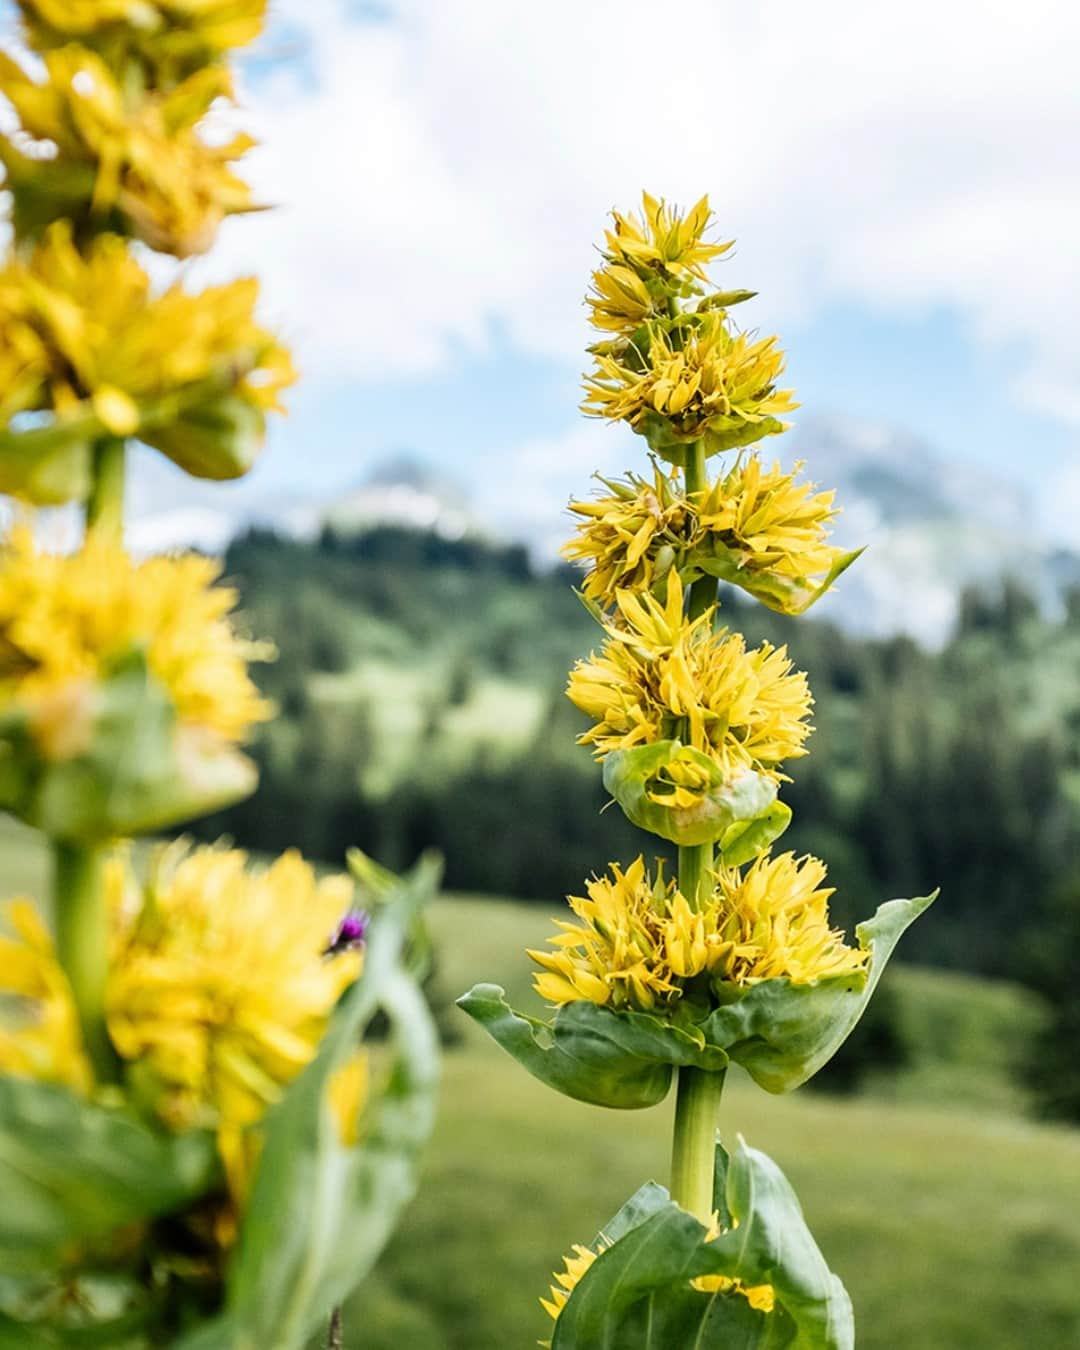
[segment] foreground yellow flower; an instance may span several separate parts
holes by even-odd
[[[9,902],[5,915],[11,936],[0,935],[0,1073],[65,1085],[80,1093],[88,1091],[91,1080],[90,1066],[83,1048],[79,1019],[68,980],[57,959],[49,933],[30,900],[22,899]]]
[[[20,234],[34,233],[59,215],[75,219],[84,228],[115,229],[134,235],[154,248],[182,258],[208,250],[224,217],[256,209],[247,186],[229,167],[255,144],[248,136],[238,136],[223,144],[209,144],[195,128],[217,98],[232,98],[231,79],[222,67],[198,72],[169,94],[126,98],[122,85],[96,53],[72,46],[45,54],[45,82],[34,81],[9,57],[0,53],[0,90],[18,113],[22,135],[53,147],[45,167],[39,155],[25,154],[9,136],[0,136],[0,153],[15,200],[15,222]]]
[[[661,422],[666,440],[685,443],[704,438],[707,454],[787,429],[777,417],[796,408],[792,392],[775,388],[785,360],[775,338],[752,340],[745,334],[730,333],[723,312],[706,312],[667,334],[658,324],[651,328],[648,350],[638,351],[634,362],[599,353],[595,371],[585,378],[586,397],[581,409],[588,415],[626,421],[636,430],[651,433]]]
[[[657,270],[669,272],[677,276],[686,274],[702,281],[706,279],[705,265],[732,248],[732,240],[719,244],[705,242],[704,235],[714,219],[707,196],[702,197],[690,210],[684,213],[644,191],[641,216],[612,212],[614,227],[606,232],[605,257],[612,262],[643,271]]]
[[[584,596],[607,610],[615,606],[618,590],[658,592],[670,571],[676,570],[684,586],[705,574],[736,584],[781,612],[801,613],[856,556],[829,544],[829,528],[837,513],[832,492],[816,492],[812,484],[798,481],[801,463],[787,473],[777,463],[767,470],[756,454],[742,454],[732,468],[701,492],[685,495],[674,476],[655,465],[652,481],[630,474],[621,480],[601,480],[608,491],[586,501],[572,501],[569,508],[581,519],[575,534],[562,551],[565,558],[588,564],[583,586]]]
[[[118,912],[107,996],[108,1029],[120,1056],[132,1063],[138,1087],[168,1126],[242,1129],[257,1122],[314,1055],[336,1000],[358,974],[361,958],[357,950],[326,957],[327,943],[353,899],[353,881],[341,874],[321,878],[297,852],[287,852],[268,867],[251,866],[245,853],[217,846],[188,851],[182,843],[163,850],[156,858],[146,887],[132,892],[121,864],[114,864],[109,881]],[[342,1092],[355,1097],[360,1083],[341,1083]]]
[[[264,433],[266,411],[280,408],[279,394],[295,377],[287,351],[253,319],[258,290],[255,280],[243,280],[190,295],[177,284],[155,296],[148,275],[118,236],[100,236],[81,254],[75,245],[69,223],[56,223],[27,257],[12,258],[0,271],[0,491],[21,492],[23,462],[43,441],[51,450],[65,438],[80,445],[104,434],[140,437],[198,476],[222,478],[245,472]],[[28,428],[12,420],[26,414],[36,415]],[[62,483],[49,500],[64,500]],[[55,419],[43,429],[42,414]]]
[[[571,673],[567,693],[572,702],[596,722],[580,739],[581,743],[593,745],[599,758],[613,751],[676,737],[714,759],[727,778],[745,768],[779,778],[782,761],[806,754],[804,743],[811,731],[808,720],[813,702],[804,673],[793,671],[785,649],[766,644],[748,651],[740,634],[712,630],[713,610],[688,623],[683,617],[683,589],[676,573],[670,574],[664,603],[650,595],[618,591],[616,618],[605,623],[607,638],[600,654],[578,662]]]
[[[263,29],[269,0],[17,0],[29,41],[40,50],[77,40],[94,44],[118,62],[137,55],[155,81],[166,82],[221,57],[231,49],[252,43]]]
[[[833,891],[823,885],[827,869],[817,858],[786,853],[772,859],[766,852],[744,869],[718,868],[712,893],[698,909],[691,905],[673,880],[650,876],[640,856],[625,872],[613,864],[609,876],[592,879],[585,896],[567,898],[578,922],[556,921],[561,933],[549,940],[554,951],[531,951],[527,954],[543,969],[534,979],[536,989],[546,1001],[560,1006],[583,999],[601,1006],[651,1011],[681,1000],[696,977],[706,976],[714,990],[748,987],[767,979],[784,978],[795,984],[810,984],[824,977],[863,970],[869,953],[846,946],[843,933],[829,926],[828,901]]]
[[[135,563],[118,544],[91,534],[78,554],[54,555],[38,549],[28,527],[16,527],[0,550],[0,712],[22,711],[44,757],[61,760],[80,753],[91,730],[95,685],[131,651],[144,653],[150,673],[168,693],[181,727],[230,744],[240,741],[254,724],[269,717],[271,708],[259,695],[247,672],[248,659],[266,655],[266,648],[237,637],[227,616],[236,604],[236,591],[215,584],[219,565],[201,556],[158,557]]]

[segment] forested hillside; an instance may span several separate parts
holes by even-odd
[[[240,589],[250,631],[276,641],[279,657],[259,677],[281,710],[253,747],[263,772],[259,794],[203,827],[262,850],[297,844],[314,856],[335,859],[356,843],[395,867],[429,845],[445,852],[451,888],[548,900],[579,887],[600,856],[623,859],[657,842],[637,835],[618,811],[602,812],[605,798],[588,751],[573,744],[580,718],[562,695],[568,666],[598,641],[598,629],[572,592],[573,573],[533,574],[524,551],[385,528],[348,538],[328,532],[311,545],[256,532],[235,542],[226,559],[226,574]],[[1080,595],[1074,595],[1061,622],[1046,622],[1019,585],[965,597],[958,630],[942,651],[930,654],[905,638],[868,642],[813,620],[794,624],[745,601],[728,600],[725,614],[752,641],[790,642],[793,658],[809,671],[817,699],[814,751],[785,790],[798,822],[783,844],[820,853],[831,865],[837,919],[851,925],[885,898],[942,888],[942,901],[906,941],[908,958],[1016,977],[1031,966],[1035,918],[1052,912],[1080,849]]]

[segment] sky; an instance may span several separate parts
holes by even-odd
[[[845,416],[904,430],[979,473],[988,470],[1022,484],[1031,502],[1032,526],[1080,548],[1080,58],[1080,9],[1067,0],[934,0],[879,7],[854,0],[773,0],[761,5],[694,0],[667,7],[638,0],[437,0],[272,0],[272,23],[243,66],[236,121],[261,139],[247,172],[271,212],[228,222],[213,257],[192,269],[192,282],[255,271],[264,281],[264,314],[293,341],[304,376],[251,479],[231,495],[323,496],[357,483],[386,457],[409,452],[456,480],[510,531],[543,534],[593,470],[642,466],[642,444],[577,412],[587,332],[582,301],[608,211],[635,207],[642,189],[686,205],[708,192],[721,236],[738,240],[731,259],[718,266],[720,285],[758,290],[740,321],[781,336],[804,417]]]

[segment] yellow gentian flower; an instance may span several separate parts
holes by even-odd
[[[9,136],[0,136],[0,154],[15,201],[15,225],[21,235],[38,231],[59,215],[73,219],[84,229],[114,229],[131,234],[156,249],[183,258],[208,250],[224,217],[257,209],[245,184],[230,167],[256,143],[243,135],[219,145],[205,141],[196,127],[216,99],[233,97],[230,78],[223,67],[200,70],[168,94],[127,97],[121,83],[97,54],[73,45],[45,53],[45,82],[34,81],[9,57],[0,52],[0,90],[18,114],[22,134],[54,148],[48,160],[21,150]]]
[[[272,711],[248,676],[247,660],[267,655],[267,648],[237,637],[228,617],[238,598],[231,588],[215,585],[220,565],[201,556],[157,557],[135,563],[118,544],[91,534],[78,554],[56,555],[39,550],[28,527],[15,528],[0,550],[0,712],[24,711],[43,756],[62,760],[85,749],[96,682],[130,651],[144,652],[149,669],[171,698],[182,730],[234,744]]]
[[[804,673],[794,671],[785,649],[765,644],[748,652],[743,636],[723,630],[712,632],[713,610],[690,622],[683,617],[683,589],[676,573],[670,574],[664,603],[648,593],[617,592],[616,616],[604,624],[607,637],[601,652],[577,663],[571,672],[567,693],[572,702],[596,723],[578,739],[602,758],[613,751],[676,737],[715,760],[726,778],[745,768],[781,779],[781,762],[806,754],[804,744],[811,730],[808,720],[813,702]]]

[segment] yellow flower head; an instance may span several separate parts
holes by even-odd
[[[154,248],[182,258],[208,250],[225,216],[255,209],[248,188],[229,167],[255,144],[242,135],[222,145],[210,145],[195,128],[216,99],[232,97],[231,81],[222,67],[201,70],[168,94],[140,94],[133,100],[126,98],[121,84],[96,53],[71,45],[45,54],[46,81],[36,83],[9,57],[0,53],[0,90],[18,113],[22,134],[52,147],[50,158],[25,153],[7,137],[0,136],[0,153],[15,200],[15,222],[18,233],[35,233],[58,215],[76,219],[83,231],[113,229],[136,236]]]
[[[653,879],[640,856],[625,872],[613,864],[609,876],[594,879],[587,887],[587,897],[568,897],[578,922],[556,921],[560,933],[549,940],[554,951],[529,951],[529,955],[543,970],[534,977],[536,990],[549,1002],[560,1006],[583,999],[601,1006],[649,1011],[678,1002],[686,992],[688,983],[706,975],[714,988],[746,987],[768,979],[785,978],[796,984],[809,984],[827,976],[862,971],[869,953],[846,946],[843,933],[830,927],[824,865],[817,858],[786,853],[774,858],[765,853],[744,869],[717,868],[713,892],[699,909],[692,906],[674,881],[665,880],[661,869]]]
[[[83,1046],[78,1016],[68,980],[55,955],[51,938],[32,902],[22,899],[9,902],[5,914],[12,936],[0,936],[0,1073],[61,1084],[80,1092],[88,1091],[92,1073]]]
[[[187,73],[255,40],[263,28],[269,0],[17,0],[29,42],[41,51],[77,40],[97,48],[118,63],[129,57],[138,57],[155,83],[183,77]]]
[[[597,1251],[579,1244],[575,1244],[571,1254],[564,1258],[564,1271],[552,1273],[555,1281],[550,1290],[551,1298],[539,1300],[543,1308],[553,1320],[557,1320],[577,1285],[598,1257],[610,1244],[601,1240]]]
[[[684,585],[707,573],[739,585],[771,607],[789,613],[802,612],[855,556],[828,544],[830,524],[836,515],[832,492],[816,492],[812,484],[797,481],[801,463],[789,474],[777,464],[766,470],[756,454],[741,455],[735,465],[705,491],[686,496],[673,477],[657,466],[651,482],[630,473],[624,480],[603,481],[608,491],[591,500],[571,502],[570,509],[581,518],[574,537],[562,550],[565,558],[589,564],[583,586],[585,596],[607,610],[614,607],[618,590],[657,591],[671,570],[677,571]]]
[[[38,550],[29,529],[19,526],[0,549],[0,710],[22,709],[44,756],[63,760],[84,750],[95,683],[132,650],[144,652],[150,672],[170,696],[181,727],[233,744],[243,738],[251,726],[271,713],[247,674],[247,659],[265,654],[266,649],[236,636],[227,617],[237,601],[235,591],[215,584],[218,564],[199,556],[159,557],[136,563],[116,544],[91,533],[79,553],[55,556]]]
[[[787,429],[777,418],[796,407],[791,391],[775,388],[785,360],[775,337],[757,340],[729,331],[724,313],[717,311],[687,317],[682,323],[651,326],[648,349],[630,348],[632,359],[599,353],[595,371],[585,379],[586,397],[581,409],[588,415],[626,421],[635,429],[649,434],[660,421],[666,437],[675,443],[705,439],[707,454]]]
[[[583,585],[584,596],[605,608],[613,607],[617,590],[652,591],[679,562],[698,533],[694,504],[682,495],[672,477],[655,465],[652,482],[631,473],[623,480],[599,480],[608,491],[591,499],[570,501],[570,510],[581,519],[574,536],[561,551],[568,560],[589,564]]]
[[[219,846],[189,850],[181,843],[162,850],[135,907],[127,904],[127,876],[122,864],[113,864],[109,888],[118,914],[107,996],[108,1029],[121,1058],[132,1062],[135,1080],[165,1123],[176,1129],[201,1124],[233,1131],[255,1124],[314,1055],[336,1000],[358,974],[361,956],[355,949],[328,958],[327,941],[353,900],[353,881],[342,874],[321,878],[296,852],[287,852],[266,868],[250,867],[246,854]],[[351,1102],[357,1100],[363,1083],[354,1075],[342,1079],[336,1090]]]
[[[616,617],[605,624],[607,638],[600,653],[577,663],[571,673],[567,693],[572,702],[596,722],[579,740],[594,747],[600,759],[613,751],[676,737],[714,759],[727,779],[740,770],[761,771],[779,780],[782,761],[804,755],[812,700],[805,674],[793,671],[785,649],[766,644],[748,651],[740,634],[712,630],[713,610],[690,622],[683,617],[683,589],[676,572],[670,575],[664,604],[652,595],[618,591]]]
[[[708,940],[710,952],[704,967],[718,983],[748,985],[772,978],[787,978],[794,984],[807,984],[827,976],[863,971],[870,953],[846,946],[843,933],[829,925],[828,901],[834,890],[824,885],[827,870],[821,861],[809,855],[798,858],[790,852],[773,857],[765,852],[743,869],[718,868],[714,898],[705,913],[715,917],[716,925]]]
[[[560,1005],[582,999],[616,1008],[631,1007],[649,1010],[678,996],[678,987],[665,953],[664,932],[665,914],[675,890],[674,882],[665,881],[661,870],[651,879],[640,856],[625,872],[613,863],[609,875],[588,882],[586,897],[572,896],[567,900],[581,923],[556,921],[561,933],[550,940],[555,952],[531,951],[527,953],[544,971],[534,977],[536,990],[549,1002]]]
[[[102,235],[82,255],[75,246],[69,223],[57,222],[27,258],[14,258],[0,270],[0,426],[17,439],[20,425],[11,421],[22,414],[54,415],[56,434],[137,436],[203,477],[230,477],[243,470],[231,441],[220,442],[226,413],[257,442],[262,437],[266,411],[279,408],[279,392],[295,378],[287,351],[253,319],[258,283],[246,279],[191,295],[175,284],[155,297],[146,273],[118,236]],[[0,454],[0,491],[19,491],[19,484],[5,454]],[[27,436],[35,437],[41,429],[37,419]]]

